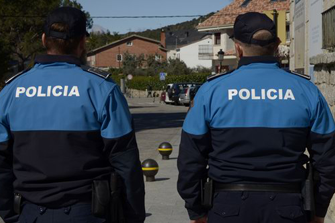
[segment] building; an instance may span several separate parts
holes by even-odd
[[[209,69],[212,67],[211,57],[208,59],[208,54],[212,52],[212,47],[213,43],[212,41],[211,34],[196,32],[198,31],[194,30],[190,32],[186,32],[185,37],[182,37],[184,32],[179,32],[179,38],[171,38],[176,36],[174,32],[171,36],[171,33],[167,34],[169,37],[166,42],[168,51],[167,55],[168,59],[179,59],[185,63],[189,68],[196,68],[201,67]],[[203,52],[208,53],[203,56]]]
[[[177,53],[177,57],[187,65],[187,67],[192,68],[206,68],[211,69],[212,65],[211,58],[208,58],[208,55],[212,55],[212,47],[213,43],[211,35],[206,35],[206,36],[202,38],[202,39],[184,46],[180,47],[178,52]]]
[[[282,44],[281,48],[285,48],[281,51],[284,51],[290,43],[289,38],[289,12],[290,0],[234,0],[233,2],[197,26],[199,32],[212,32],[213,48],[212,65],[216,72],[219,72],[223,70],[229,70],[234,69],[237,65],[237,59],[235,51],[234,42],[229,37],[232,35],[234,22],[238,15],[248,12],[260,12],[266,14],[277,23],[278,35],[281,40]],[[218,53],[221,49],[225,52],[223,61],[219,61]],[[288,64],[288,58],[283,58],[283,62]]]
[[[167,56],[168,59],[179,59],[185,63],[189,68],[195,68],[199,67],[210,68],[212,67],[212,63],[208,59],[201,56],[201,51],[202,53],[204,49],[208,49],[212,50],[212,41],[209,37],[212,35],[209,33],[203,33],[196,30],[180,30],[172,32],[167,30],[166,34],[166,47],[168,51]]]
[[[121,68],[125,52],[131,55],[140,56],[142,53],[146,59],[149,55],[154,55],[157,60],[165,61],[167,57],[167,51],[165,47],[165,34],[163,33],[161,37],[162,42],[152,39],[136,35],[133,35],[99,48],[95,49],[88,53],[87,57],[88,65],[104,69],[113,68]]]

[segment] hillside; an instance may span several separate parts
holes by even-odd
[[[208,18],[214,14],[215,13],[210,13],[210,14],[203,16],[193,20],[180,23],[173,25],[166,26],[164,27],[152,30],[148,30],[141,32],[133,32],[126,34],[129,35],[135,34],[140,35],[149,38],[160,40],[160,34],[162,29],[164,29],[166,31],[175,32],[173,31],[188,30],[195,30],[199,23],[204,21]]]

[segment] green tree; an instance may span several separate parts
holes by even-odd
[[[89,53],[90,51],[106,45],[121,39],[122,37],[119,33],[115,32],[114,31],[112,35],[109,30],[105,33],[97,33],[91,32],[89,37],[88,39],[87,48]]]
[[[144,74],[142,69],[145,61],[145,57],[144,54],[142,54],[138,56],[129,54],[127,51],[123,56],[123,60],[122,63],[124,74],[142,75]]]
[[[179,59],[171,59],[171,58],[168,60],[167,73],[175,75],[186,75],[191,74],[191,71],[184,62]]]
[[[2,40],[0,38],[0,76],[1,74],[0,80],[2,80],[8,71],[9,67],[9,51],[6,47]],[[1,86],[0,86],[1,89],[3,87]]]
[[[46,15],[59,6],[73,6],[81,9],[81,5],[75,0],[51,0],[47,1],[43,0],[0,0],[0,35],[6,47],[8,47],[11,59],[18,61],[18,69],[23,71],[25,62],[33,58],[39,52],[43,52],[44,49],[41,43],[41,36],[43,32],[43,27]],[[87,12],[88,18],[88,27],[92,27],[92,20]]]

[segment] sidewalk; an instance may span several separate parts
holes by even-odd
[[[163,161],[157,150],[157,157],[152,157],[157,161],[159,165],[159,171],[156,177],[156,182],[145,182],[146,192],[146,210],[147,214],[146,223],[185,223],[189,222],[188,214],[184,206],[184,201],[182,200],[177,192],[177,178],[178,174],[177,167],[177,158],[179,149],[180,137],[180,132],[178,132],[172,139],[170,142],[173,147],[173,151],[170,156],[170,160],[164,160]]]

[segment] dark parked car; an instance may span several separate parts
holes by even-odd
[[[180,95],[183,91],[184,89],[189,87],[193,87],[199,84],[197,83],[173,83],[169,91],[168,92],[168,98],[176,105],[180,104]]]

